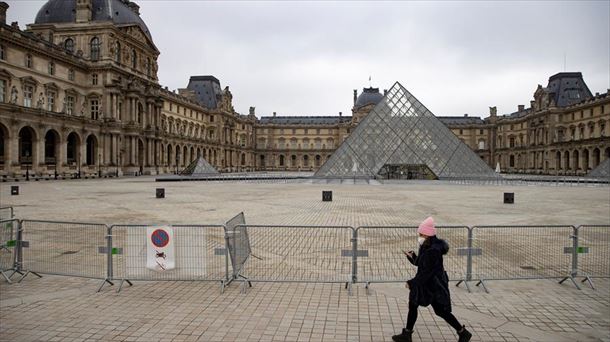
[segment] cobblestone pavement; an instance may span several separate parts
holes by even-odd
[[[0,341],[302,341],[387,341],[405,325],[407,290],[400,284],[372,284],[368,295],[362,283],[355,285],[351,297],[341,284],[255,283],[242,294],[241,284],[232,284],[221,293],[219,284],[206,282],[138,282],[118,293],[110,286],[95,294],[99,281],[72,277],[46,276],[40,279],[28,275],[21,284],[0,283]],[[580,291],[567,284],[560,285],[551,280],[498,281],[489,283],[489,295],[475,286],[470,294],[461,286],[452,288],[454,313],[474,334],[473,341],[610,341],[610,280],[595,279],[596,290],[585,287]],[[433,314],[431,308],[420,308],[415,337],[415,341],[456,341],[457,337],[448,325]]]

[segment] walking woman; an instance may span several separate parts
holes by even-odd
[[[418,313],[418,307],[431,305],[436,315],[442,318],[455,329],[459,337],[458,342],[469,342],[472,335],[455,317],[451,312],[451,303],[448,282],[448,277],[443,265],[443,255],[447,254],[449,247],[446,241],[436,237],[436,231],[433,217],[429,217],[419,225],[417,231],[419,235],[418,240],[420,247],[417,255],[412,251],[407,252],[403,251],[409,261],[418,268],[414,278],[407,281],[406,286],[410,289],[409,300],[409,308],[406,327],[400,335],[395,335],[391,338],[397,342],[411,342],[414,327]]]

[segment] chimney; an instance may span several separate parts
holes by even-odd
[[[255,115],[255,107],[250,107],[249,110],[249,115]]]
[[[496,116],[497,114],[497,107],[495,106],[493,107],[489,107],[490,112],[490,116]]]
[[[387,89],[384,89],[384,96],[386,96],[388,91]]]
[[[599,92],[596,92],[595,95],[595,97],[599,97]]]
[[[518,111],[520,112],[524,110],[524,108],[525,110],[524,105],[518,105]]]
[[[357,96],[357,91],[355,88],[353,91],[353,99],[354,105],[356,104]]]
[[[138,5],[134,2],[128,2],[127,5],[132,11],[138,15],[140,15],[140,10],[139,12],[140,6]]]
[[[92,0],[77,0],[76,7],[76,22],[79,23],[90,22],[92,17]]]
[[[6,2],[2,1],[1,3],[0,1],[0,25],[5,25],[6,23],[6,13],[9,6]]]
[[[531,100],[530,103],[530,108],[532,108],[532,111],[535,107],[535,100]]]
[[[468,117],[468,114],[464,114],[464,117]]]
[[[276,112],[273,112],[273,117],[276,117]]]
[[[342,112],[339,112],[339,117],[342,117]]]

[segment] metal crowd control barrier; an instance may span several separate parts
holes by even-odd
[[[581,225],[575,231],[576,240],[577,242],[576,247],[573,251],[575,263],[574,268],[574,277],[580,276],[585,278],[581,282],[587,281],[593,289],[594,287],[592,278],[610,278],[610,225]]]
[[[550,226],[476,226],[472,228],[472,277],[478,281],[477,286],[481,284],[487,293],[488,291],[484,282],[488,280],[571,278],[573,261],[570,248],[574,247],[570,238],[576,229],[572,226]]]
[[[417,226],[361,226],[356,229],[355,236],[357,243],[357,257],[356,261],[357,269],[357,277],[353,281],[366,283],[367,291],[370,284],[377,282],[404,282],[415,276],[416,268],[407,259],[403,252],[411,250],[418,254],[417,231]],[[443,256],[445,269],[449,276],[450,280],[455,280],[461,282],[467,280],[468,258],[467,250],[470,230],[464,226],[437,226],[438,237],[447,241],[449,245],[449,253]]]
[[[235,228],[247,228],[251,249],[250,255],[241,269],[239,276],[244,279],[243,290],[246,282],[305,282],[328,283],[345,283],[351,294],[352,281],[354,265],[352,261],[354,228],[347,226],[293,226],[271,225],[239,225]]]
[[[228,279],[228,266],[224,225],[180,225],[164,226],[142,225],[113,225],[110,229],[112,240],[112,279],[121,281],[117,292],[121,290],[123,283],[127,282],[130,286],[132,280],[155,281],[220,281],[222,291]],[[168,242],[174,244],[174,254],[175,268],[166,270],[155,270],[147,268],[148,245],[148,228],[163,228],[170,228],[174,236],[168,237]]]
[[[0,221],[7,220],[14,218],[14,212],[13,207],[0,207]]]
[[[11,283],[11,277],[18,271],[16,263],[16,257],[18,237],[17,238],[19,227],[19,221],[15,219],[4,219],[0,221],[0,275],[9,283]],[[13,271],[9,276],[7,273],[8,271]]]
[[[31,273],[40,277],[40,274],[49,274],[101,279],[108,282],[107,271],[107,258],[104,254],[103,247],[107,245],[107,226],[103,224],[72,222],[59,222],[28,220],[22,220],[20,227],[20,246],[17,260],[19,270],[26,272],[19,281]]]
[[[231,278],[229,282],[243,277],[239,274],[251,253],[251,249],[247,227],[245,226],[245,215],[241,212],[229,220],[225,224],[226,229],[225,229],[228,253],[231,259]]]

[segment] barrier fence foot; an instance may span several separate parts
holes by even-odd
[[[8,277],[4,271],[0,271],[0,273],[6,280],[10,285],[12,283],[9,277],[9,275]]]
[[[482,279],[476,284],[477,288],[480,284],[482,286],[485,291],[485,292],[489,294],[489,292],[484,283],[484,280]]]
[[[31,271],[26,271],[26,273],[22,275],[23,276],[19,279],[18,283],[20,283],[27,275],[32,274],[33,274],[39,278],[41,278],[43,277],[39,274],[35,272]],[[22,273],[18,271],[17,271],[17,273]]]
[[[468,293],[471,293],[471,290],[469,285],[467,281],[465,280],[460,280],[456,283],[456,287],[460,287],[458,286],[462,283],[464,283],[464,284],[466,288]]]
[[[221,294],[224,294],[225,287],[225,283],[222,279],[220,282]]]
[[[346,282],[346,286],[345,286],[348,291],[348,296],[351,296],[352,294],[352,283],[350,282]]]
[[[120,292],[123,286],[124,282],[126,282],[130,285],[128,286],[133,286],[133,284],[130,280],[126,279],[122,279],[120,283],[118,288],[117,289],[117,293]]]
[[[583,283],[586,281],[588,281],[589,284],[594,291],[595,289],[595,288],[593,284],[592,279],[591,280],[590,276],[585,276],[585,278],[580,282]]]
[[[566,280],[570,279],[570,280],[573,284],[578,290],[582,290],[581,289],[576,282],[573,276],[567,276],[569,277],[565,277],[557,283],[561,284]]]
[[[105,278],[100,285],[97,291],[95,292],[100,292],[103,287],[106,283],[111,284],[109,285],[114,286],[114,284],[109,278]]]
[[[370,289],[369,291],[370,286],[370,282],[367,281],[365,285],[366,295],[370,295]]]

